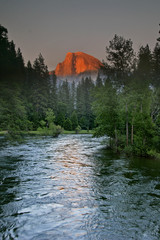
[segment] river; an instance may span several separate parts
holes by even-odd
[[[0,239],[5,240],[70,240],[74,239],[83,240],[127,240],[131,239],[142,240],[156,240],[160,239],[160,161],[140,158],[129,158],[115,154],[106,149],[102,138],[94,138],[90,135],[62,135],[58,138],[44,137],[27,137],[23,144],[12,145],[1,138],[0,151]]]

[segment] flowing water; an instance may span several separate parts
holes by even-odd
[[[18,145],[11,145],[5,142],[1,138],[0,153],[0,239],[37,240],[69,240],[73,239],[86,240],[127,240],[131,239],[150,240],[156,240],[160,239],[160,162],[155,160],[135,158],[128,158],[114,154],[104,148],[103,139],[93,138],[89,135],[63,135],[56,139],[48,137],[27,137],[25,143]]]

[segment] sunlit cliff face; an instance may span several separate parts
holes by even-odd
[[[58,76],[62,76],[63,77],[68,76],[72,76],[87,72],[98,71],[102,65],[102,64],[98,59],[94,58],[94,57],[82,52],[70,53],[71,52],[67,53],[65,60],[61,63],[58,64],[55,70],[55,74]]]

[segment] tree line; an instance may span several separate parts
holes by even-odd
[[[23,57],[20,48],[16,50],[14,42],[8,40],[8,32],[6,28],[0,25],[0,125],[0,130],[6,130],[14,136],[16,132],[21,131],[40,130],[49,135],[49,132],[58,134],[63,129],[68,130],[91,129],[95,129],[95,135],[100,136],[107,135],[109,139],[109,146],[117,151],[124,151],[129,154],[135,154],[145,156],[149,156],[160,157],[160,43],[157,42],[152,52],[148,45],[140,47],[137,55],[134,51],[132,41],[121,36],[115,35],[106,48],[106,61],[103,62],[104,67],[94,83],[91,78],[87,77],[83,79],[77,84],[66,81],[59,83],[54,72],[51,77],[43,57],[41,54],[35,60],[33,64],[29,61],[25,66]]]
[[[47,128],[51,128],[55,130],[55,126],[59,126],[58,131],[60,131],[60,127],[66,130],[91,129],[94,127],[94,116],[91,107],[92,98],[91,95],[91,91],[94,85],[90,78],[83,79],[76,87],[74,82],[70,84],[67,80],[62,83],[57,83],[57,79],[54,73],[50,76],[43,57],[40,53],[32,65],[29,60],[25,67],[23,56],[20,49],[17,50],[13,41],[9,41],[8,36],[8,32],[6,28],[0,25],[0,87],[1,91],[0,98],[0,130],[6,130],[14,135],[15,132],[41,129],[47,132]],[[50,119],[54,120],[54,126],[52,126]]]
[[[147,156],[160,157],[160,44],[157,42],[152,52],[148,45],[140,47],[138,54],[136,55],[133,49],[133,44],[131,39],[124,39],[123,37],[115,35],[106,48],[106,62],[104,62],[105,68],[105,83],[100,87],[96,87],[94,91],[95,99],[93,105],[94,112],[96,116],[96,120],[97,126],[95,135],[99,136],[108,135],[110,147],[115,149],[117,151],[124,151],[129,154],[135,154],[143,156]]]

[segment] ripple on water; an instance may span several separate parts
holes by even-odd
[[[160,162],[153,163],[142,159],[127,159],[119,156],[104,149],[103,139],[92,138],[91,135],[63,135],[56,139],[50,137],[32,138],[27,138],[25,143],[20,145],[12,146],[8,144],[1,147],[0,162],[0,238],[5,239],[41,240],[42,239],[76,239],[85,240],[92,239],[101,240],[105,239],[120,240],[137,239],[152,240],[156,240],[160,239],[160,200]]]

